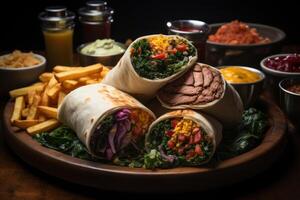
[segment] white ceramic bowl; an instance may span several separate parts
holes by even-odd
[[[40,74],[44,72],[46,67],[46,61],[45,57],[42,56],[37,54],[34,54],[35,57],[41,61],[41,63],[40,64],[28,67],[16,68],[4,67],[0,67],[0,95],[8,95],[8,91],[18,88],[27,86],[37,81]],[[8,54],[0,56],[0,58],[8,55]]]

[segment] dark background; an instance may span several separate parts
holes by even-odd
[[[107,0],[109,6],[115,10],[114,21],[112,29],[112,37],[118,41],[123,42],[128,38],[135,38],[146,34],[157,33],[166,33],[166,29],[165,25],[168,20],[181,19],[195,19],[204,21],[208,23],[224,22],[236,19],[247,22],[266,24],[277,27],[285,31],[287,35],[286,44],[300,44],[299,14],[297,10],[298,6],[294,3],[287,1],[231,1],[201,0],[183,0],[179,1],[163,0],[140,1],[136,0]],[[40,23],[37,17],[40,12],[47,6],[52,5],[65,5],[71,10],[75,12],[85,4],[86,0],[59,0],[38,0],[15,1],[9,0],[1,4],[0,21],[0,51],[9,51],[14,49],[29,50],[43,50],[43,39],[40,27]],[[77,25],[75,31],[74,47],[78,46],[80,42],[78,35],[79,26]]]

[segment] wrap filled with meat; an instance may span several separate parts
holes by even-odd
[[[125,92],[130,94],[135,97],[143,100],[147,100],[153,98],[161,87],[167,83],[179,77],[191,67],[193,66],[197,59],[197,50],[189,41],[182,37],[173,35],[163,35],[151,35],[142,37],[135,40],[128,48],[118,63],[106,76],[102,82],[103,83],[110,85]]]
[[[83,86],[69,93],[64,99],[59,109],[58,117],[61,122],[74,130],[79,138],[91,154],[97,157],[109,160],[113,160],[117,158],[129,158],[138,155],[144,148],[145,135],[151,122],[155,119],[155,115],[138,101],[129,95],[118,90],[111,86],[103,84],[95,84],[93,85]]]
[[[229,84],[225,80],[219,70],[211,66],[202,63],[198,63],[180,78],[168,84],[161,88],[157,95],[158,99],[165,108],[172,109],[192,109],[201,111],[211,115],[221,122],[225,128],[230,128],[238,124],[241,120],[244,108],[240,97],[236,90]]]
[[[145,164],[147,168],[164,167],[189,166],[197,166],[209,162],[215,152],[217,146],[220,142],[222,138],[222,125],[216,120],[211,117],[196,112],[192,110],[177,110],[164,114],[152,123],[146,136],[146,148],[149,153],[145,158]]]

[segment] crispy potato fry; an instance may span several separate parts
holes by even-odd
[[[87,80],[86,82],[87,86],[89,84],[94,84],[99,82],[96,80]]]
[[[49,104],[49,96],[47,95],[48,89],[45,89],[41,96],[42,97],[41,101],[41,105],[44,106],[48,106]]]
[[[25,106],[25,101],[24,96],[19,96],[18,98],[17,96],[14,106],[14,108],[11,119],[11,123],[12,123],[16,120],[19,120],[21,117],[22,111]]]
[[[49,119],[49,120],[42,122],[28,128],[27,127],[27,131],[30,135],[34,135],[42,132],[49,131],[59,126],[60,123],[55,119]]]
[[[33,100],[35,95],[37,94],[36,91],[37,90],[29,90],[28,92],[27,99],[28,97],[28,101],[27,101],[29,105],[29,106],[33,104]]]
[[[55,86],[58,82],[55,77],[54,75],[50,80],[46,88],[46,89],[50,89]]]
[[[56,73],[68,71],[80,69],[83,67],[76,67],[62,66],[55,66],[53,69],[54,72]]]
[[[26,129],[27,128],[35,125],[39,123],[41,121],[37,120],[14,120],[13,125],[18,127],[22,129]]]
[[[87,80],[92,80],[92,78],[88,76],[84,76],[86,77],[82,77],[78,79],[78,82],[81,84],[85,84]]]
[[[53,107],[42,106],[38,106],[38,110],[41,111],[39,112],[50,118],[52,118],[57,119],[58,109]]]
[[[50,72],[46,72],[44,73],[39,76],[39,80],[42,82],[49,82],[50,80],[54,75],[54,74]]]
[[[38,121],[41,122],[46,121],[47,120],[46,116],[39,113],[38,117]]]
[[[99,73],[102,71],[103,66],[100,64],[96,64],[89,66],[76,70],[67,71],[58,73],[55,74],[55,76],[59,82],[62,82],[66,80],[78,79],[78,78],[90,75],[90,74]]]
[[[61,85],[62,84],[58,83],[57,84],[47,91],[47,95],[52,99],[54,100],[57,99],[59,91],[61,90]]]
[[[37,108],[40,103],[41,99],[42,98],[38,95],[35,95],[33,100],[33,104],[29,107],[29,110],[28,115],[26,119],[29,120],[33,120],[37,118]]]
[[[60,91],[58,97],[58,101],[57,106],[59,106],[62,102],[64,98],[66,95],[67,94],[63,91]]]
[[[19,96],[27,95],[30,90],[33,90],[40,91],[40,92],[44,90],[45,84],[41,83],[43,84],[39,84],[26,87],[13,90],[12,89],[9,93],[12,98],[15,98]]]
[[[29,112],[29,108],[24,108],[22,111],[21,115],[24,119],[25,118],[27,117]]]
[[[64,88],[69,90],[76,89],[74,88],[78,85],[78,81],[74,80],[64,80],[62,84]]]

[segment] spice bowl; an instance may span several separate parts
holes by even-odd
[[[86,66],[98,63],[100,63],[106,66],[113,67],[116,65],[121,58],[125,52],[126,48],[124,44],[122,43],[116,42],[114,43],[124,49],[124,51],[119,53],[108,55],[102,55],[104,56],[98,55],[92,55],[84,54],[82,51],[82,49],[91,44],[91,41],[90,43],[86,43],[81,45],[77,48],[77,52],[79,56],[79,62],[81,66]]]
[[[280,91],[280,105],[290,120],[294,125],[297,129],[299,129],[300,119],[299,115],[300,111],[300,79],[299,77],[297,78],[287,78],[281,81],[280,81],[279,85]],[[292,86],[294,86],[298,87],[298,92],[292,91],[288,89]]]
[[[267,43],[255,44],[236,44],[238,45],[230,44],[220,43],[209,41],[206,42],[205,62],[213,66],[236,65],[243,65],[257,67],[258,69],[261,59],[269,55],[275,54],[280,52],[282,47],[282,43],[285,38],[285,33],[281,30],[277,28],[265,25],[259,24],[250,23],[246,23],[250,27],[256,29],[261,36],[269,38],[271,41]],[[224,23],[219,23],[215,24],[210,24],[210,35],[215,33]]]

